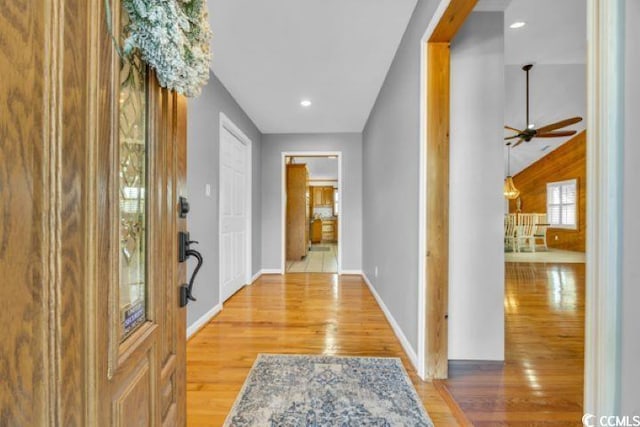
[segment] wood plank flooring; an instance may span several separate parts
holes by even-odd
[[[242,289],[224,305],[224,310],[211,322],[189,341],[187,352],[187,417],[189,426],[221,426],[233,403],[258,353],[282,353],[400,357],[436,426],[454,426],[459,425],[447,404],[433,384],[420,381],[375,300],[360,276],[340,276],[329,274],[293,274],[284,276],[276,275],[263,276],[251,286]]]
[[[450,379],[433,383],[420,381],[373,297],[360,277],[325,274],[302,274],[263,276],[253,285],[242,290],[226,303],[222,312],[188,343],[187,408],[189,426],[220,426],[231,407],[258,353],[283,353],[388,356],[400,357],[436,426],[463,425],[465,417],[476,426],[560,426],[581,425],[583,384],[585,264],[507,263],[505,303],[506,321],[506,363],[450,362]]]
[[[556,426],[581,426],[583,392],[585,273],[584,264],[506,263],[505,311],[506,315],[506,363],[450,362],[450,378],[441,383],[475,426],[529,426],[533,425]]]

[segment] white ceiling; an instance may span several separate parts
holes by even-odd
[[[586,64],[586,0],[512,0],[505,11],[505,60],[507,64],[522,65],[526,63],[543,64]],[[522,21],[526,23],[525,27],[518,29],[512,29],[508,26],[515,21]]]
[[[505,124],[522,129],[525,125],[525,75],[520,66],[530,63],[535,64],[530,74],[531,98],[531,121],[538,127],[574,116],[586,117],[586,2],[582,0],[480,0],[475,11],[505,11],[505,83],[506,87]],[[547,139],[534,139],[530,142],[521,144],[511,151],[511,174],[515,175],[572,138],[551,138]],[[527,24],[519,29],[512,29],[508,26],[518,20]],[[585,121],[565,129],[585,130]],[[505,135],[512,135],[510,131],[505,131]]]
[[[336,158],[322,157],[314,156],[316,157],[295,157],[294,162],[297,164],[306,164],[309,172],[309,179],[314,180],[338,180],[338,161]]]
[[[414,8],[416,0],[209,0],[209,17],[214,35],[212,44],[214,72],[263,133],[361,132],[377,96]],[[310,108],[302,108],[299,103],[304,97],[314,102]]]
[[[213,45],[214,56],[212,69],[263,133],[309,133],[362,131],[417,0],[327,0],[320,2],[308,0],[209,0],[210,20],[214,32]],[[506,86],[505,123],[517,127],[524,126],[524,74],[519,67],[526,63],[536,64],[531,74],[531,99],[532,121],[539,126],[576,115],[586,117],[586,6],[584,0],[479,0],[476,11],[505,11],[505,40]],[[569,137],[531,141],[513,149],[511,172],[515,174],[567,141]],[[517,31],[508,27],[514,21],[523,21],[528,24]],[[313,100],[310,108],[300,107],[302,98]],[[583,122],[571,128],[581,131],[586,126]]]

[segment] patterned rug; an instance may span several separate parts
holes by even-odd
[[[433,426],[399,359],[395,358],[269,355],[261,354],[257,359],[224,425],[237,427],[254,426],[288,427],[369,426],[379,427],[396,426]]]

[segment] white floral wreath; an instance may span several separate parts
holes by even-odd
[[[142,59],[155,70],[160,85],[190,97],[198,96],[208,80],[211,57],[209,45],[211,37],[211,33],[207,18],[206,0],[123,0],[123,5],[129,16],[129,23],[125,33],[129,36],[124,40],[123,53],[127,55],[137,48],[140,52]]]

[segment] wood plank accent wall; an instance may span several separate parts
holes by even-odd
[[[547,234],[548,245],[554,248],[584,252],[586,247],[586,184],[586,132],[581,132],[564,144],[513,177],[516,188],[520,191],[522,213],[543,213],[547,211],[546,202],[546,189],[547,183],[573,179],[577,179],[578,185],[578,230],[548,229]],[[513,199],[509,204],[509,212],[516,212],[516,203]],[[535,139],[532,143],[539,143]],[[557,235],[558,240],[554,240]]]

